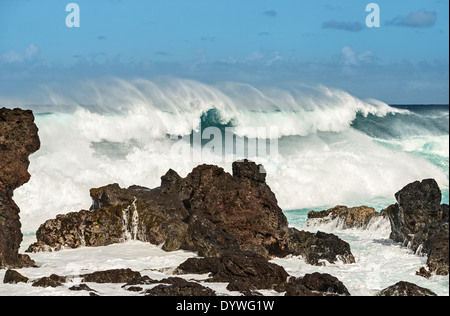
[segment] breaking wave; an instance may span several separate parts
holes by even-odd
[[[267,181],[277,196],[280,205],[284,210],[332,206],[339,204],[351,206],[363,204],[381,208],[393,202],[393,194],[410,182],[434,177],[444,190],[444,200],[448,200],[448,107],[394,107],[373,99],[362,100],[344,91],[321,86],[312,87],[300,84],[292,84],[281,87],[257,87],[246,84],[230,82],[212,85],[189,80],[171,78],[151,81],[142,79],[130,80],[112,79],[86,81],[70,88],[59,86],[47,87],[33,104],[46,104],[31,107],[35,112],[42,145],[40,150],[31,157],[31,181],[15,192],[15,199],[20,209],[24,232],[34,232],[40,224],[58,214],[90,208],[89,189],[113,183],[126,187],[135,184],[151,187],[160,186],[160,177],[172,168],[183,177],[201,162],[218,164],[231,172],[230,161],[201,156],[203,161],[173,157],[170,149],[183,137],[189,141],[209,127],[230,128],[234,135],[233,140],[258,138],[275,139],[278,154],[275,160],[271,155],[247,157],[265,165],[268,172]],[[191,144],[191,157],[203,148],[197,148]],[[260,135],[261,128],[278,132]],[[245,158],[234,154],[233,159]]]

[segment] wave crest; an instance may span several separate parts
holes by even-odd
[[[264,87],[259,88],[246,84],[230,82],[213,85],[182,79],[164,79],[153,81],[143,79],[127,80],[116,78],[103,79],[105,80],[83,82],[77,87],[71,86],[69,91],[62,87],[46,88],[47,100],[43,100],[44,104],[52,104],[60,109],[62,103],[68,108],[78,111],[83,110],[106,117],[112,118],[118,116],[146,126],[142,131],[153,136],[163,136],[167,134],[187,135],[199,126],[202,116],[212,110],[216,111],[223,125],[232,122],[237,135],[252,137],[251,132],[255,127],[277,128],[280,136],[304,136],[317,132],[339,132],[348,129],[359,114],[366,116],[370,114],[381,117],[391,113],[404,113],[408,111],[393,108],[382,102],[374,99],[362,100],[342,90],[329,88],[321,85],[315,87],[298,84],[292,84],[282,88]]]

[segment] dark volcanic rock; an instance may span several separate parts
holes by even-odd
[[[22,239],[21,226],[19,214],[20,210],[13,200],[13,191],[30,180],[30,175],[28,172],[29,161],[28,156],[37,151],[40,147],[40,143],[38,135],[38,130],[34,122],[34,117],[31,111],[25,111],[18,109],[10,110],[3,108],[0,111],[0,268],[17,268],[33,266],[34,262],[26,255],[19,255],[18,252]]]
[[[0,148],[1,152],[0,159],[0,178],[7,190],[12,191],[30,180],[30,175],[27,170],[29,165],[29,155],[37,151],[40,147],[40,143],[38,135],[38,129],[34,122],[34,117],[32,112],[18,109],[10,110],[3,108],[0,111]]]
[[[377,296],[403,296],[407,297],[412,296],[437,296],[437,294],[427,289],[423,288],[411,283],[405,282],[400,282],[396,284],[381,291]]]
[[[217,274],[219,270],[220,258],[216,257],[206,257],[204,258],[190,258],[178,266],[175,270],[174,274],[206,274],[208,273]]]
[[[92,289],[88,286],[85,284],[78,284],[80,285],[75,285],[69,288],[69,290],[74,291],[83,291],[96,292],[96,291]]]
[[[247,174],[247,170],[257,166],[256,164],[245,161],[233,163],[233,172],[237,172],[239,176],[227,174],[223,169],[216,166],[203,165],[196,168],[185,178],[180,198],[184,201],[189,211],[197,216],[214,224],[215,230],[233,235],[242,251],[249,250],[267,256],[277,255],[272,251],[281,248],[282,243],[281,228],[287,227],[287,220],[282,211],[277,204],[277,200],[267,184],[242,175]],[[241,174],[240,170],[245,170]],[[257,167],[254,171],[259,170]]]
[[[250,285],[250,284],[235,280],[232,280],[228,285],[226,288],[228,291],[235,292],[239,292],[246,296],[256,297],[257,296],[263,296],[262,294],[258,292],[254,286]]]
[[[435,180],[430,179],[420,182],[415,182],[408,185],[395,194],[398,203],[390,206],[385,211],[389,218],[391,223],[392,232],[390,238],[407,246],[417,253],[424,254],[428,256],[427,266],[431,272],[435,272],[439,275],[448,275],[449,267],[449,210],[448,205],[441,205],[442,195],[438,185]],[[425,269],[419,274],[426,276]]]
[[[8,284],[26,283],[30,280],[28,278],[22,275],[16,271],[8,269],[5,274],[4,278],[3,283]]]
[[[272,263],[269,263],[263,256],[249,252],[242,253],[233,253],[227,254],[220,258],[220,261],[217,273],[214,273],[208,282],[225,282],[229,283],[234,282],[246,284],[257,289],[272,289],[279,284],[285,282],[288,276],[287,272],[282,267]]]
[[[428,271],[425,267],[421,267],[416,273],[416,275],[421,276],[427,279],[430,279],[432,277],[432,273]]]
[[[130,269],[114,269],[116,270],[99,271],[89,274],[83,276],[82,282],[101,283],[128,283],[136,279],[141,277],[141,274]]]
[[[240,247],[235,236],[222,230],[218,230],[212,222],[202,217],[196,215],[192,215],[187,232],[187,238],[186,242],[189,246],[183,248],[187,250],[191,249],[198,252],[199,256],[210,257],[218,257],[222,254],[228,252],[240,252]]]
[[[349,208],[345,206],[337,206],[328,210],[319,212],[311,211],[308,215],[308,221],[314,220],[320,223],[326,223],[331,220],[339,219],[339,223],[344,229],[353,228],[367,228],[369,224],[374,218],[377,218],[382,215],[374,209],[370,207],[364,206]]]
[[[210,273],[210,278],[205,281],[207,282],[230,283],[226,288],[230,291],[237,291],[242,293],[247,296],[257,296],[262,295],[255,290],[275,290],[279,292],[286,292],[286,296],[349,296],[350,294],[344,284],[334,277],[328,274],[315,273],[306,275],[302,278],[289,277],[284,268],[269,262],[263,256],[248,252],[243,253],[233,253],[227,254],[220,258],[190,258],[179,266],[174,272],[178,274],[203,274]]]
[[[39,279],[32,284],[33,287],[58,287],[64,285],[62,284],[66,282],[66,277],[59,276],[55,274],[52,274],[52,275],[48,277],[44,277]]]
[[[417,181],[408,185],[394,195],[397,201],[395,209],[388,213],[392,224],[392,230],[391,239],[399,242],[410,241],[410,236],[418,233],[424,229],[427,225],[439,220],[442,196],[441,192],[438,185],[435,180],[429,179],[421,182]]]
[[[448,275],[449,271],[449,222],[437,222],[428,225],[414,237],[412,246],[416,251],[428,256],[427,262],[427,266],[430,271],[442,276]]]
[[[156,281],[147,276],[137,276],[129,281],[123,286],[121,287],[126,287],[136,285],[152,284]]]
[[[59,216],[41,225],[36,234],[38,242],[29,247],[28,252],[58,250],[62,247],[75,248],[82,246],[94,247],[99,246],[104,246],[129,240],[138,240],[158,245],[166,243],[166,250],[179,250],[181,246],[175,239],[184,241],[188,225],[184,221],[189,215],[180,200],[172,196],[162,196],[160,188],[152,190],[135,186],[125,189],[121,188],[116,184],[96,189],[91,189],[91,195],[93,203],[90,211],[83,211]]]
[[[203,257],[219,257],[228,252],[252,251],[268,258],[291,255],[301,255],[306,257],[308,262],[316,264],[321,260],[335,262],[339,259],[349,263],[353,262],[349,245],[333,235],[303,233],[300,239],[297,230],[289,229],[286,217],[278,205],[274,194],[265,182],[265,171],[262,167],[246,160],[233,163],[233,175],[227,173],[221,168],[211,165],[202,165],[195,168],[186,178],[181,178],[174,170],[169,170],[161,179],[161,187],[151,189],[135,186],[123,190],[116,184],[90,190],[93,203],[90,211],[83,211],[60,216],[41,225],[37,233],[38,242],[30,247],[28,251],[40,251],[65,247],[75,248],[81,246],[102,246],[131,239],[162,245],[163,250],[169,251],[184,250],[196,251]]]
[[[190,297],[199,297],[216,296],[216,293],[212,290],[199,284],[195,282],[190,282],[184,279],[180,278],[169,278],[171,279],[162,280],[167,284],[161,284],[145,292],[145,296],[176,296],[181,297],[185,296]]]
[[[105,246],[115,243],[124,242],[122,211],[120,207],[111,207],[106,210],[88,211],[81,211],[77,213],[71,213],[64,215],[59,215],[53,220],[46,221],[37,231],[36,235],[38,242],[33,244],[28,248],[27,252],[48,251],[56,251],[65,248],[77,248],[83,246]]]
[[[252,163],[248,163],[248,160],[241,160],[243,161],[238,161],[233,164],[232,169],[234,177],[242,179],[246,179],[250,181],[250,182],[254,182],[265,183],[266,179],[266,171],[262,165],[257,165]]]
[[[312,291],[321,292],[327,294],[331,294],[344,295],[349,296],[350,294],[344,284],[335,277],[328,274],[312,273],[314,274],[308,274],[303,277],[299,282],[307,288]]]
[[[181,274],[199,274],[212,273],[207,282],[232,283],[234,287],[253,289],[272,289],[278,285],[286,282],[288,275],[284,268],[272,263],[269,263],[265,257],[251,252],[237,252],[233,253],[228,253],[219,258],[190,258],[176,269],[176,273]]]
[[[303,278],[299,278],[291,277],[287,283],[283,286],[279,287],[277,290],[281,292],[286,292],[285,296],[350,296],[349,292],[343,283],[336,278],[328,274],[314,273],[312,274],[306,274]]]
[[[289,232],[287,235],[287,247],[293,255],[301,255],[307,263],[314,265],[324,265],[324,260],[325,260],[331,263],[335,263],[339,260],[348,264],[355,263],[355,259],[351,252],[349,244],[336,236],[336,235],[324,233],[319,231],[315,234],[303,231],[299,231],[294,228],[289,228]]]

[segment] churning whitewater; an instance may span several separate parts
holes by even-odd
[[[160,176],[170,169],[176,170],[183,178],[200,163],[218,164],[230,173],[230,161],[247,158],[265,166],[267,173],[267,183],[275,194],[291,225],[302,230],[332,232],[350,244],[356,260],[355,265],[331,264],[321,267],[311,266],[298,256],[272,260],[283,267],[290,275],[299,277],[318,271],[336,276],[346,285],[352,295],[371,295],[401,280],[410,281],[432,290],[440,295],[448,295],[448,277],[434,276],[429,280],[416,276],[414,272],[427,261],[389,239],[390,227],[388,220],[381,219],[371,224],[368,229],[344,229],[338,225],[316,226],[307,223],[306,215],[309,210],[321,210],[337,205],[357,206],[368,205],[380,210],[395,202],[394,193],[410,182],[427,178],[435,178],[443,192],[443,203],[448,203],[449,161],[449,106],[391,106],[376,100],[361,100],[344,91],[321,86],[314,87],[296,84],[275,88],[260,87],[230,82],[214,85],[179,79],[125,81],[117,78],[103,81],[84,82],[77,89],[47,88],[40,106],[33,106],[42,148],[30,157],[30,182],[15,191],[15,201],[20,206],[22,227],[25,237],[21,247],[22,252],[35,240],[35,232],[41,224],[57,215],[87,209],[91,206],[90,189],[117,182],[122,187],[137,185],[153,188],[161,184]],[[34,279],[61,270],[67,275],[114,268],[132,268],[155,279],[162,279],[188,258],[196,257],[195,253],[180,251],[166,254],[160,247],[135,241],[135,230],[124,233],[124,243],[106,247],[65,250],[55,253],[37,253],[30,256],[41,265],[39,269],[22,271]],[[11,290],[23,295],[66,295],[69,285],[55,289],[30,291],[29,285],[0,286],[0,295],[11,294]],[[97,286],[102,295],[134,295],[114,285]],[[223,284],[207,284],[219,294],[232,295]],[[137,221],[136,204],[124,211],[124,217]],[[181,155],[174,148],[187,149],[188,155]],[[229,152],[226,144],[226,139],[234,141]],[[231,133],[231,137],[222,139],[222,132]],[[266,295],[278,295],[273,291],[261,291]],[[250,149],[256,138],[257,150]],[[240,152],[237,143],[244,144]]]
[[[449,139],[448,106],[436,106],[394,107],[377,100],[361,100],[344,91],[321,86],[313,87],[300,84],[292,84],[277,88],[257,87],[246,84],[228,82],[221,84],[211,85],[189,80],[171,79],[152,81],[142,79],[127,81],[115,78],[101,81],[87,81],[68,91],[61,87],[47,87],[40,102],[46,106],[33,106],[42,146],[39,151],[30,157],[31,181],[15,192],[15,198],[21,209],[22,231],[33,234],[44,221],[57,215],[90,208],[89,189],[112,183],[127,187],[135,184],[150,187],[160,186],[160,175],[172,168],[184,177],[200,163],[213,163],[229,171],[230,161],[248,158],[264,165],[268,174],[267,182],[276,194],[280,207],[285,210],[326,207],[342,204],[351,206],[365,204],[381,209],[394,202],[393,194],[408,183],[426,178],[435,178],[444,192],[444,202],[448,200],[448,143]],[[220,131],[231,129],[235,139],[243,140],[247,147],[252,138],[265,138],[272,150],[276,146],[276,154],[255,155],[247,151],[226,153],[217,145],[212,155],[205,155],[204,147],[192,146],[190,156],[173,155],[174,145],[185,140],[189,147],[197,134],[205,147],[214,137],[205,132],[211,127],[215,127]],[[276,132],[258,133],[261,129]]]

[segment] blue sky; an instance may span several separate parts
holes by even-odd
[[[80,28],[69,28],[65,25],[67,0],[0,0],[0,95],[4,98],[25,94],[46,84],[65,81],[70,82],[105,76],[114,76],[124,78],[172,76],[211,82],[231,80],[256,84],[266,84],[294,81],[310,84],[322,84],[343,89],[363,98],[377,98],[389,103],[448,103],[449,1],[411,0],[375,0],[381,11],[381,28],[367,28],[365,6],[372,1],[352,0],[323,0],[311,1],[289,0],[100,0],[74,0],[80,7]]]

